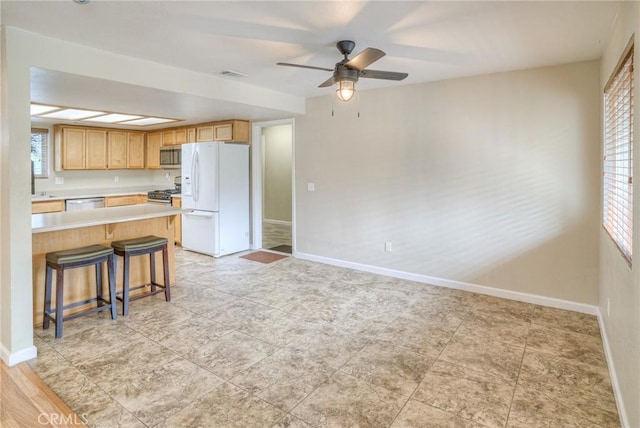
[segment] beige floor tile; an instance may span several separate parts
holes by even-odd
[[[185,356],[189,360],[205,368],[223,379],[228,380],[240,372],[250,367],[275,352],[278,348],[270,344],[238,332],[234,331],[206,344]]]
[[[532,324],[552,328],[559,328],[578,333],[581,333],[599,337],[600,335],[598,322],[595,316],[576,312],[540,306],[536,306],[531,318]]]
[[[474,332],[473,330],[460,328],[440,355],[439,359],[478,371],[497,376],[510,383],[515,383],[517,378],[525,347],[524,343],[518,343],[509,338],[505,339],[500,333],[485,331]]]
[[[390,342],[377,342],[366,346],[339,370],[356,377],[364,381],[375,389],[385,389],[401,396],[408,398],[413,392],[435,360],[435,357],[429,357],[395,345]]]
[[[311,428],[311,426],[303,421],[289,414],[288,414],[280,420],[274,424],[272,428]]]
[[[264,401],[229,383],[224,383],[196,400],[188,406],[158,425],[157,428],[200,427],[236,427],[240,428],[255,427],[270,427],[282,420],[286,414]]]
[[[321,385],[291,411],[293,415],[316,427],[376,427],[389,426],[401,409],[404,400],[397,395],[386,391],[374,390],[366,383],[352,376],[337,371],[327,382]]]
[[[507,427],[512,428],[545,427],[582,428],[588,428],[605,427],[616,428],[620,427],[620,423],[618,419],[613,417],[609,414],[602,413],[600,414],[596,411],[591,411],[590,419],[585,419],[578,414],[573,407],[568,407],[561,404],[556,400],[543,395],[541,392],[524,388],[519,385],[516,389],[513,402],[509,416]]]
[[[440,428],[444,427],[451,428],[482,428],[482,425],[473,422],[459,417],[415,400],[409,400],[401,412],[391,426],[395,428]]]
[[[527,349],[524,356],[518,383],[524,388],[535,391],[548,398],[566,407],[571,408],[582,418],[593,421],[615,419],[617,418],[617,409],[608,372],[606,366],[597,366],[566,358],[551,355]]]
[[[562,329],[548,328],[534,325],[527,340],[527,348],[533,350],[571,359],[575,359],[579,361],[595,365],[606,366],[606,360],[602,343],[600,337],[570,331]]]
[[[399,317],[388,324],[384,330],[378,337],[381,340],[385,340],[410,349],[421,354],[433,357],[437,357],[451,339],[462,322],[462,320],[454,316],[438,314],[438,315],[428,317],[417,320],[409,318]]]
[[[480,295],[476,304],[473,308],[472,313],[477,316],[492,317],[504,320],[508,320],[524,322],[530,322],[536,306],[528,303],[504,299],[486,295]]]
[[[466,368],[442,361],[437,361],[429,371],[413,395],[413,399],[489,427],[504,427],[506,422],[510,404],[515,385],[498,377]]]
[[[259,397],[273,405],[285,411],[289,411],[293,408],[319,385],[326,381],[336,371],[330,365],[305,358],[302,353],[285,348],[264,359],[231,379],[230,382]]]

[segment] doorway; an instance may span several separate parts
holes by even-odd
[[[253,123],[252,160],[253,201],[252,216],[253,220],[252,245],[253,249],[264,249],[292,254],[295,249],[295,214],[294,151],[294,124],[293,119],[285,119],[276,121]]]

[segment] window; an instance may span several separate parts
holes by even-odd
[[[611,78],[605,87],[604,96],[604,126],[603,195],[603,226],[628,261],[631,262],[632,248],[633,212],[632,208],[633,186],[633,148],[633,45],[629,45]]]
[[[33,172],[35,178],[47,178],[49,165],[48,162],[48,129],[31,129],[31,160],[33,164]]]

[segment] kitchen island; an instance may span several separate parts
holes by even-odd
[[[45,253],[96,244],[110,246],[112,241],[135,238],[148,235],[154,235],[167,238],[169,242],[169,267],[171,284],[175,283],[174,227],[175,217],[181,214],[183,209],[166,205],[143,204],[139,205],[96,209],[84,211],[38,214],[32,215],[32,237],[33,303],[34,325],[41,328],[44,302]],[[72,302],[82,301],[95,296],[95,268],[87,267],[65,271],[65,304]],[[131,258],[130,283],[133,286],[149,282],[149,257],[140,256]],[[118,291],[122,291],[122,258],[117,264],[116,285]],[[156,277],[162,282],[162,262],[156,263]],[[106,269],[103,269],[105,277],[103,283],[106,288]],[[75,311],[83,310],[84,306],[78,306]]]

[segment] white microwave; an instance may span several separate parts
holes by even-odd
[[[160,148],[160,164],[161,168],[166,169],[181,169],[181,146],[177,145],[175,146],[165,146]]]

